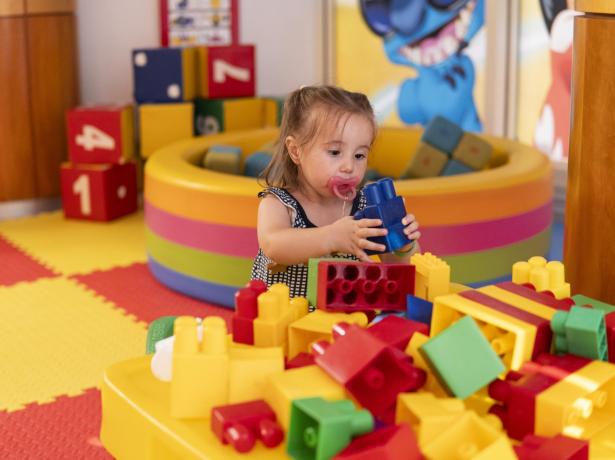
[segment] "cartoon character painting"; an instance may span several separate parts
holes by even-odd
[[[549,35],[551,70],[551,82],[534,134],[534,145],[555,160],[568,159],[568,154],[570,118],[571,78],[574,16],[578,14],[573,9],[572,0],[540,0],[541,10]]]
[[[468,44],[484,24],[484,0],[359,0],[363,19],[374,33],[383,38],[385,53],[391,62],[416,69],[418,77],[405,80],[400,86],[397,107],[400,119],[407,124],[427,124],[435,115],[441,115],[458,124],[466,131],[482,131],[482,124],[479,118],[473,95],[475,76],[474,64],[464,51]]]

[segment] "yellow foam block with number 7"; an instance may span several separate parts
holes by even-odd
[[[240,97],[253,97],[255,93],[255,45],[232,45],[230,46],[215,46],[198,48],[198,82],[197,86],[200,97],[212,99]]]
[[[72,163],[101,164],[121,164],[133,158],[135,149],[134,118],[134,109],[130,104],[121,106],[99,106],[77,107],[68,111],[66,116],[67,122],[69,156]]]

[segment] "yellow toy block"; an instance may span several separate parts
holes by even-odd
[[[557,310],[551,307],[539,303],[493,285],[491,285],[482,287],[476,290],[496,299],[514,306],[520,309],[550,321]]]
[[[234,347],[229,349],[230,364],[229,365],[229,395],[228,400],[230,404],[265,398],[265,386],[266,378],[271,374],[284,371],[284,356],[282,347],[266,348],[257,348],[249,346],[243,347]]]
[[[592,361],[578,371],[567,376],[559,382],[540,393],[536,398],[535,433],[542,436],[553,436],[560,433],[570,437],[581,439],[589,439],[615,421],[615,365],[601,361]]]
[[[368,322],[367,317],[364,313],[358,312],[348,314],[344,313],[329,313],[321,310],[317,310],[289,324],[289,339],[288,358],[291,359],[301,352],[310,352],[310,344],[316,341],[323,340],[332,341],[332,329],[334,325],[341,322],[345,322],[351,324],[357,324],[362,327],[366,327]]]
[[[561,299],[570,297],[570,284],[565,282],[565,267],[561,262],[557,261],[548,262],[544,257],[536,256],[531,258],[526,262],[523,261],[513,264],[512,271],[512,281],[517,284],[531,283],[537,291],[551,291],[557,299]]]
[[[433,460],[464,460],[468,459],[477,460],[514,460],[518,458],[514,452],[509,440],[505,434],[494,427],[488,422],[471,411],[467,411],[453,424],[449,428],[442,431],[440,435],[421,449],[426,458]]]
[[[265,394],[265,400],[275,412],[279,422],[285,431],[289,429],[291,402],[296,399],[319,397],[332,401],[347,399],[345,389],[317,366],[313,365],[294,369],[270,375],[267,379]]]
[[[438,380],[421,353],[419,351],[420,347],[426,343],[429,339],[429,337],[416,331],[413,335],[406,348],[405,353],[413,358],[413,364],[426,372],[426,380],[422,389],[430,392],[439,397],[447,397],[448,393]]]
[[[431,253],[427,252],[422,254],[416,254],[411,257],[411,263],[416,266],[415,289],[415,295],[429,301],[433,301],[436,296],[448,294],[450,289],[450,267],[446,262]]]
[[[197,322],[194,317],[183,316],[176,319],[175,324],[175,337],[172,368],[172,378],[170,386],[170,412],[172,417],[179,418],[196,418],[209,417],[212,406],[228,404],[228,392],[229,358],[227,351],[227,336],[226,323],[222,318],[213,316],[205,318],[202,323],[202,340],[200,344],[197,335]]]
[[[430,332],[432,338],[465,315],[469,315],[476,321],[483,334],[490,343],[493,349],[502,360],[508,369],[517,370],[527,361],[531,359],[536,333],[536,327],[488,307],[455,294],[440,296],[434,302]]]
[[[253,321],[254,333],[254,345],[258,347],[273,347],[282,346],[286,355],[288,347],[288,326],[302,316],[307,314],[308,308],[307,299],[298,297],[289,300],[289,290],[288,286],[281,283],[276,283],[270,287],[268,291],[260,295],[257,300],[258,304],[258,317]]]
[[[172,143],[178,141],[188,139],[193,137],[193,103],[178,103],[176,104],[144,104],[139,107],[139,116],[140,136],[141,156],[144,158],[151,156],[155,151]]]

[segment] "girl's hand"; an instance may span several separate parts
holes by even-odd
[[[405,226],[403,231],[410,240],[417,240],[421,237],[421,233],[418,231],[419,225],[415,218],[414,214],[407,214],[402,220],[402,224]]]
[[[351,216],[347,216],[342,218],[331,224],[331,252],[340,252],[354,255],[362,261],[367,262],[373,262],[365,252],[366,249],[383,252],[387,249],[384,245],[371,242],[367,238],[371,237],[384,236],[389,232],[384,228],[374,228],[382,225],[381,219],[364,219],[356,220]]]

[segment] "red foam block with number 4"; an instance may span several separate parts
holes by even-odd
[[[121,165],[74,164],[66,163],[61,166],[61,187],[63,208],[66,217],[72,218],[101,221],[108,221],[133,212],[137,209],[137,188],[136,167],[134,163],[129,162]]]
[[[134,129],[133,110],[132,106],[97,106],[93,107],[78,107],[67,112],[68,143],[70,160],[74,163],[122,163],[132,158],[134,154]]]
[[[251,45],[235,45],[231,46],[215,46],[199,48],[199,67],[201,72],[200,85],[200,95],[205,98],[253,97],[255,93],[255,47]]]

